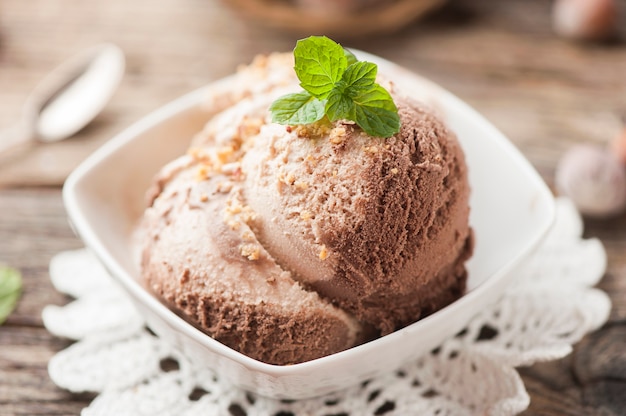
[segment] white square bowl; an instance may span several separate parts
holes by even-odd
[[[186,322],[152,296],[139,282],[139,272],[134,260],[131,234],[144,209],[144,194],[158,168],[185,152],[192,136],[202,128],[209,117],[201,105],[211,89],[228,87],[233,78],[226,78],[182,97],[149,115],[120,134],[92,155],[71,174],[64,187],[64,199],[70,220],[78,234],[132,298],[153,331],[188,354],[197,366],[207,366],[244,389],[275,398],[300,399],[324,394],[350,386],[393,369],[430,351],[446,338],[455,335],[480,310],[497,299],[509,283],[510,270],[517,264],[540,242],[552,223],[554,215],[553,197],[535,170],[499,131],[465,103],[445,90],[408,71],[378,57],[360,52],[360,58],[379,64],[380,72],[390,77],[408,95],[430,103],[444,118],[449,126],[457,135],[466,155],[472,192],[470,221],[476,236],[475,253],[467,265],[469,274],[467,293],[449,306],[407,327],[368,343],[316,360],[289,366],[270,365],[250,358],[221,344]]]

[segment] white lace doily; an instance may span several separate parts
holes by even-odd
[[[593,288],[606,269],[606,256],[602,244],[594,239],[582,240],[582,220],[569,200],[559,199],[557,203],[557,221],[549,235],[532,257],[514,271],[518,281],[497,304],[485,308],[461,333],[445,342],[431,353],[385,376],[328,396],[295,402],[268,399],[240,390],[210,371],[196,369],[189,359],[149,332],[125,293],[118,288],[93,256],[86,249],[59,253],[50,263],[50,276],[57,290],[75,297],[75,301],[65,306],[47,306],[43,312],[44,325],[54,334],[79,341],[52,357],[49,365],[50,376],[57,385],[73,392],[95,392],[100,393],[84,411],[82,415],[226,415],[239,416],[268,415],[272,416],[431,415],[512,415],[527,409],[529,398],[520,377],[514,367],[562,357],[571,352],[573,344],[607,320],[611,303],[604,292]]]

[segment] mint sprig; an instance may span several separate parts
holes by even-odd
[[[398,132],[400,127],[400,122],[397,109],[389,92],[375,82],[378,68],[376,64],[360,61],[349,51],[325,36],[312,36],[298,41],[294,50],[295,64],[294,69],[304,91],[279,97],[271,106],[272,121],[280,124],[295,125],[311,124],[326,116],[332,121],[343,119],[354,121],[368,134],[375,137],[389,137]]]

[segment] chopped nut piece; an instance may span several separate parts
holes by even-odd
[[[248,230],[246,230],[242,235],[242,239],[245,241],[254,241],[254,234]]]
[[[346,131],[345,127],[341,126],[338,126],[331,130],[330,135],[330,142],[333,144],[339,144],[343,143],[346,137]]]
[[[296,188],[300,190],[304,190],[308,188],[309,184],[307,183],[309,182],[297,180],[294,184]]]
[[[252,261],[257,260],[260,258],[260,249],[257,245],[253,244],[242,244],[240,247],[240,251],[241,255]]]
[[[300,218],[304,220],[308,220],[312,218],[312,215],[310,211],[307,211],[305,210],[300,213]]]
[[[201,202],[207,202],[208,200],[209,199],[207,194],[201,193],[203,194],[200,194],[199,198]]]
[[[227,193],[231,191],[233,186],[234,185],[230,182],[219,182],[217,186],[217,192],[223,193]]]
[[[319,254],[319,259],[321,260],[325,260],[328,256],[329,254],[327,249],[325,245],[323,245]]]
[[[393,175],[395,175],[399,172],[397,168],[393,168],[390,170]]]
[[[224,163],[228,162],[230,157],[232,156],[234,152],[234,148],[231,146],[225,146],[220,148],[219,148],[216,153],[219,162]]]
[[[199,166],[197,171],[196,174],[196,180],[199,181],[203,181],[209,179],[210,177],[211,170],[209,165],[204,164]]]
[[[230,162],[232,163],[227,163],[222,166],[220,170],[221,172],[225,174],[229,174],[233,175],[234,174],[239,170],[241,169],[241,163],[239,162]]]
[[[306,156],[305,161],[308,165],[312,167],[316,167],[318,162],[318,161],[315,157],[310,154]]]
[[[295,131],[296,135],[301,138],[309,138],[310,136],[310,131],[305,127],[307,126],[299,125],[297,127],[296,125]]]
[[[286,173],[281,169],[278,174],[277,177],[278,177],[278,181],[289,185],[293,185],[295,182],[296,176],[292,173]]]
[[[230,229],[235,231],[239,229],[241,225],[241,223],[237,221],[233,220],[228,220],[227,223]]]
[[[257,215],[250,207],[246,206],[242,214],[240,214],[241,219],[247,224],[256,219]]]
[[[231,202],[228,204],[226,208],[226,212],[230,214],[237,214],[242,212],[244,208],[244,207],[237,202],[228,201]]]
[[[300,125],[295,128],[295,132],[298,137],[303,138],[319,138],[325,136],[329,134],[330,128],[327,124],[323,124],[319,122],[311,124],[305,125]]]
[[[187,154],[195,160],[198,161],[203,162],[206,164],[211,162],[211,160],[209,155],[204,149],[196,147],[195,147],[188,149]]]

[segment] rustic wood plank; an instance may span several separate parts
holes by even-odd
[[[626,392],[626,354],[624,354],[624,348],[626,345],[626,325],[609,325],[602,329],[588,336],[577,345],[574,355],[573,367],[574,373],[578,381],[583,384],[590,384],[599,380],[606,379],[623,383]]]
[[[42,326],[41,311],[46,304],[64,304],[68,299],[54,290],[48,276],[48,264],[53,255],[63,250],[81,247],[81,243],[74,235],[69,226],[63,206],[59,189],[42,188],[24,191],[12,190],[0,190],[0,228],[0,261],[19,269],[23,276],[23,294],[14,313],[10,316],[5,325]]]
[[[39,327],[27,327],[9,324],[0,328],[0,406],[0,414],[7,415],[16,414],[76,414],[92,400],[93,395],[89,394],[75,395],[59,388],[49,379],[47,372],[47,361],[58,351],[68,346],[70,342],[54,337],[43,328]]]

